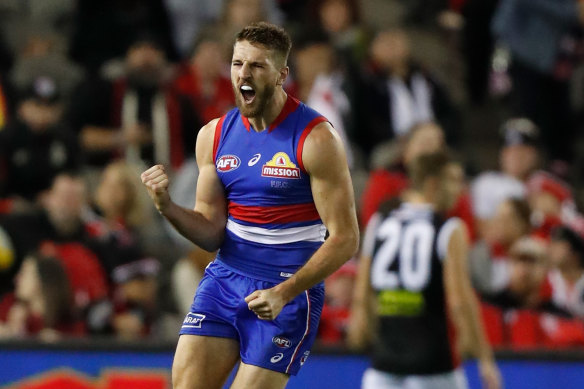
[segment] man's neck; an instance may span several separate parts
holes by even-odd
[[[277,88],[270,102],[269,102],[261,115],[257,117],[252,117],[248,118],[249,121],[253,128],[256,132],[260,132],[268,128],[269,128],[270,124],[274,122],[282,110],[287,100],[287,95],[281,87]]]

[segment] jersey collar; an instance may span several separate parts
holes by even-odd
[[[286,102],[283,108],[279,114],[276,118],[270,125],[267,132],[271,132],[287,118],[290,114],[296,110],[300,103],[300,101],[293,97],[288,94]],[[251,130],[251,125],[247,117],[244,116],[240,113],[242,121],[244,125],[248,132]]]

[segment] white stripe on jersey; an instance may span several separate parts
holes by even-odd
[[[280,244],[285,244],[304,241],[313,242],[324,242],[326,232],[326,228],[322,223],[308,226],[279,229],[269,229],[258,227],[243,225],[228,219],[226,229],[241,238],[255,243],[275,245]]]

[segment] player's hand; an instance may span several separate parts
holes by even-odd
[[[245,302],[248,304],[248,308],[254,312],[260,320],[274,320],[279,314],[286,303],[283,297],[272,288],[271,289],[257,290],[252,293],[245,298]]]
[[[479,371],[483,385],[481,386],[485,389],[503,389],[500,373],[494,361],[490,360],[488,361],[483,361],[479,362]]]
[[[141,178],[142,182],[146,187],[150,196],[153,200],[155,205],[159,212],[161,212],[167,207],[170,202],[170,196],[168,192],[169,183],[169,179],[166,173],[163,165],[155,165],[141,174]]]

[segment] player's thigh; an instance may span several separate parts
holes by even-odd
[[[258,389],[281,389],[285,388],[289,378],[287,374],[267,369],[253,365],[246,364],[241,362],[235,378],[231,386],[231,389],[247,389],[251,388]]]
[[[235,339],[193,335],[180,335],[173,363],[172,371],[173,389],[220,389],[235,365],[239,359],[239,344]]]

